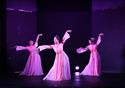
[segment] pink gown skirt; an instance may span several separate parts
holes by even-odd
[[[100,76],[100,72],[101,66],[100,61],[100,57],[98,53],[99,52],[94,52],[90,54],[90,58],[89,62],[82,72],[79,74],[83,75],[94,76]]]
[[[29,56],[28,60],[23,71],[23,72],[20,73],[20,75],[33,76],[38,76],[43,75],[43,72],[41,64],[41,60],[40,56],[38,52],[31,52]]]
[[[49,72],[48,73],[44,78],[43,80],[50,80],[57,81],[66,80],[70,80],[71,79],[70,70],[70,66],[69,59],[65,52],[61,52],[63,53],[56,54],[55,60],[53,65]]]

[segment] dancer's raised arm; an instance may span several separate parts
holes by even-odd
[[[44,34],[38,34],[34,45],[35,45],[37,48],[38,44],[39,37],[43,35]]]
[[[99,45],[101,42],[101,36],[105,35],[102,33],[101,32],[98,36],[98,38],[96,44],[97,45]]]
[[[72,30],[67,30],[64,35],[62,39],[62,43],[65,43],[67,39],[68,40],[70,38],[70,34],[68,34],[72,32]]]

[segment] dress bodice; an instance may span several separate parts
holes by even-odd
[[[59,53],[63,52],[63,44],[61,42],[60,44],[56,44],[52,45],[53,49],[54,49],[55,53]]]

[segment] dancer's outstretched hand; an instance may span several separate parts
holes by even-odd
[[[72,31],[73,30],[68,30],[65,32],[67,32],[71,33]]]
[[[104,34],[105,33],[100,33],[99,36],[103,36]]]
[[[43,34],[38,34],[39,36],[43,36]]]

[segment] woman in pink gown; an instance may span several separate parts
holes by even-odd
[[[23,47],[25,46],[16,46],[16,51],[23,50],[27,50],[31,53],[30,54],[28,58],[27,62],[24,69],[20,74],[20,75],[33,76],[38,76],[43,75],[43,72],[41,64],[41,59],[37,48],[38,46],[38,40],[41,35],[42,37],[42,34],[38,34],[38,36],[37,36],[35,44],[34,43],[31,39],[29,42],[29,46]]]
[[[84,69],[80,74],[81,75],[96,76],[100,76],[101,72],[101,67],[100,56],[97,50],[97,46],[99,45],[101,41],[101,37],[103,34],[104,33],[100,33],[98,37],[98,39],[96,43],[94,45],[94,39],[90,39],[89,41],[89,45],[87,47],[83,48],[81,47],[77,49],[77,53],[79,53],[79,54],[84,52],[88,50],[90,50],[90,52],[91,52],[89,61],[87,65]]]
[[[43,79],[44,80],[50,80],[57,81],[66,80],[70,80],[71,79],[70,70],[70,66],[69,59],[66,53],[64,52],[63,47],[64,44],[66,40],[70,38],[69,32],[71,32],[71,30],[67,30],[64,35],[61,43],[59,43],[59,39],[58,36],[55,36],[54,39],[54,44],[52,45],[45,46],[49,49],[53,49],[54,50],[56,54],[54,63],[52,67],[48,73]],[[41,46],[37,47],[41,50]]]

